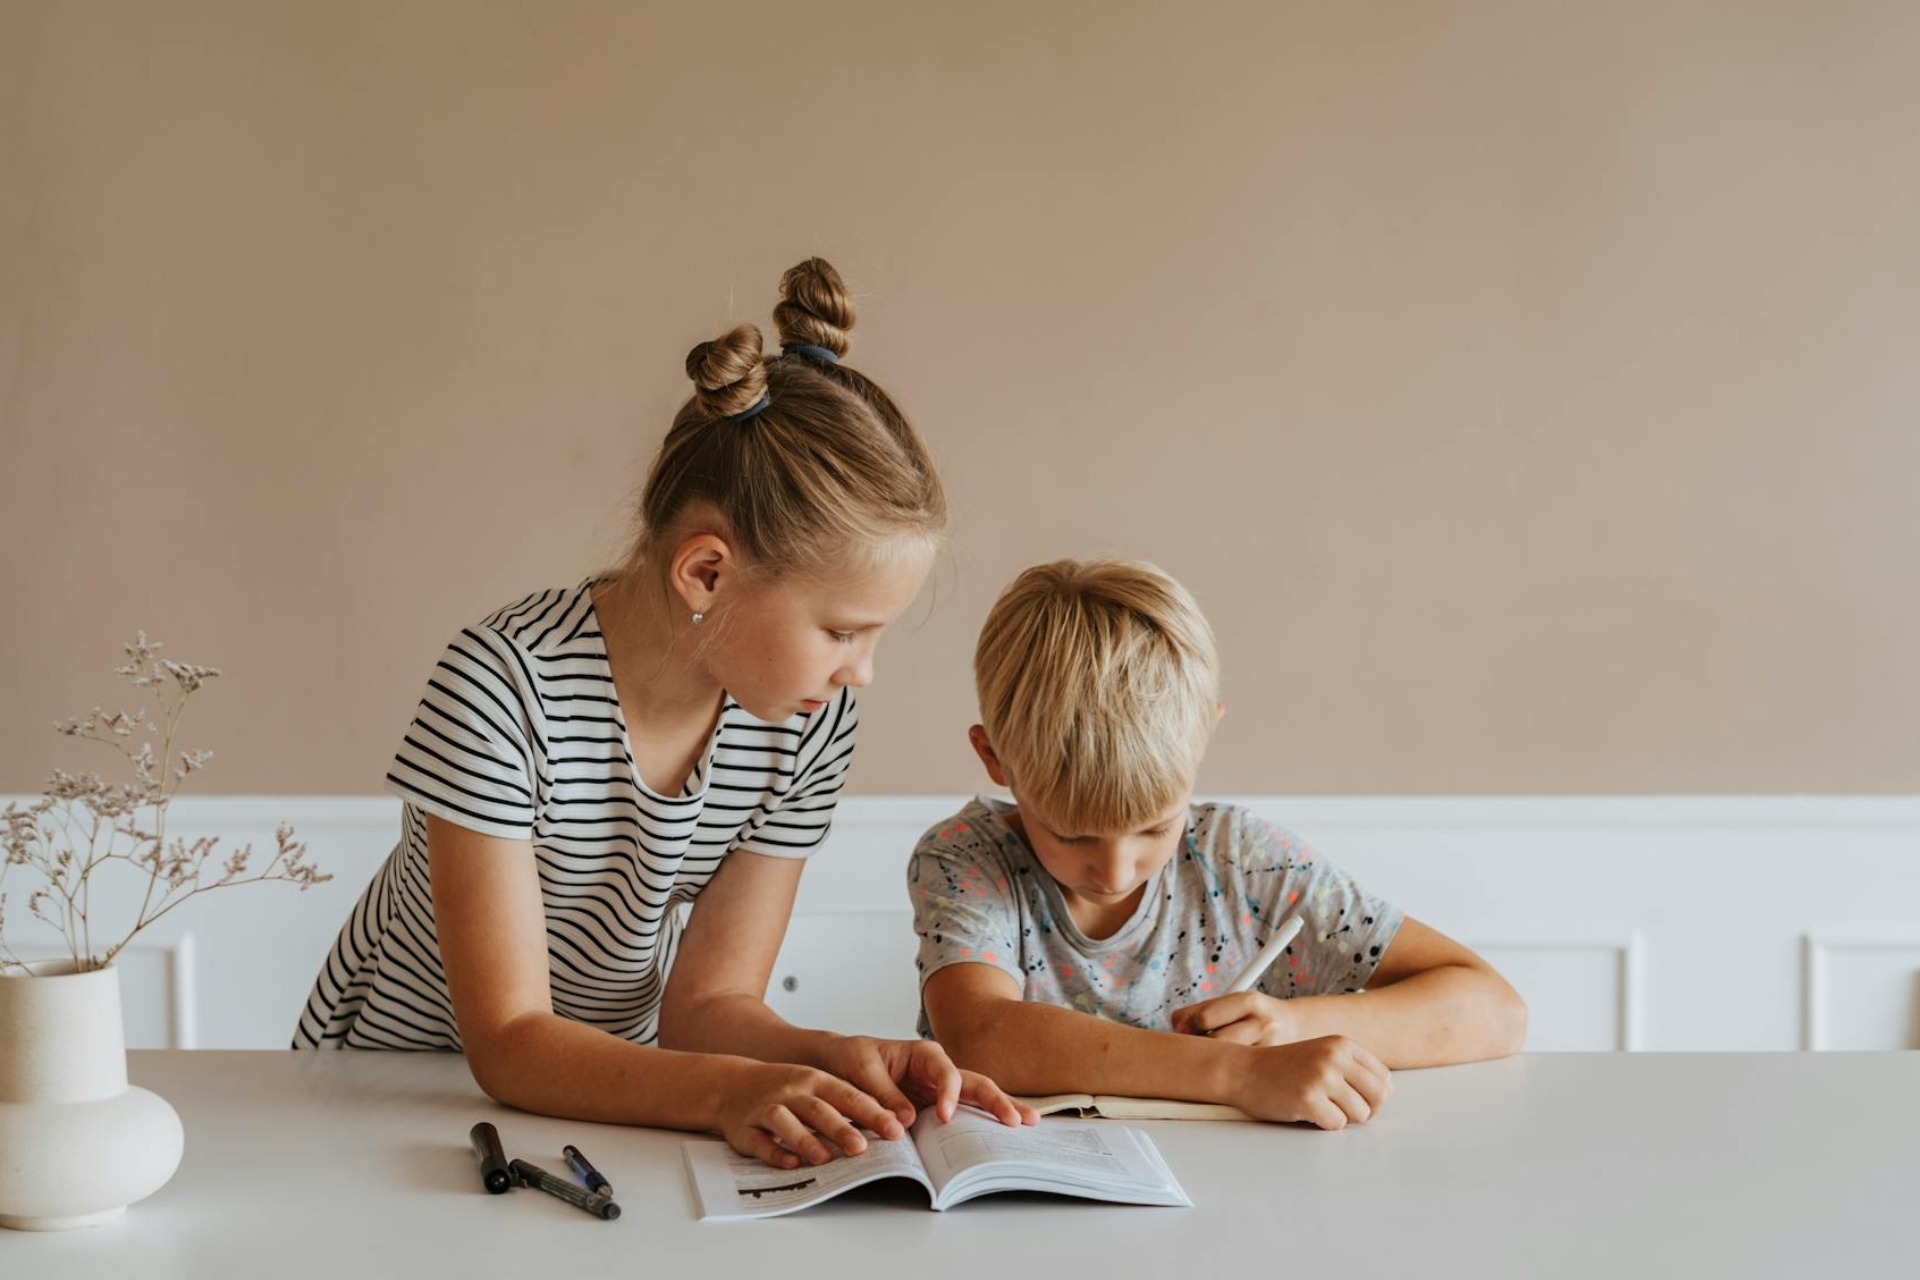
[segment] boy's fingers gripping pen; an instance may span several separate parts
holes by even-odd
[[[1248,992],[1300,932],[1304,922],[1302,917],[1297,915],[1286,920],[1268,940],[1254,958],[1232,981],[1227,988],[1226,994]]]

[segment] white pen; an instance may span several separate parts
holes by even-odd
[[[1284,922],[1268,940],[1254,958],[1232,981],[1227,988],[1226,993],[1233,994],[1248,991],[1275,961],[1287,945],[1298,935],[1303,925],[1303,917],[1296,915]]]

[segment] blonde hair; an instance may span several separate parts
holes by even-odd
[[[935,547],[944,537],[947,521],[946,497],[925,445],[893,400],[874,381],[843,365],[796,352],[765,357],[760,328],[744,323],[689,352],[685,368],[696,389],[678,413],[653,462],[640,501],[636,536],[622,572],[633,573],[656,556],[691,507],[709,507],[726,526],[722,532],[750,570],[776,577],[827,570],[863,554],[876,554],[903,534]],[[855,309],[838,272],[823,259],[810,258],[784,273],[774,317],[783,347],[813,346],[843,357],[849,348]],[[765,408],[747,416],[765,396]]]
[[[1214,637],[1192,596],[1165,572],[1146,562],[1061,560],[1026,570],[1003,592],[988,616],[975,651],[975,675],[983,726],[1018,800],[1057,830],[1073,834],[1111,834],[1136,828],[1161,815],[1191,788],[1217,720],[1219,682]]]

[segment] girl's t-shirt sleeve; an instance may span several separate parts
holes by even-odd
[[[502,838],[531,839],[535,817],[536,735],[524,671],[507,638],[488,628],[467,628],[453,639],[430,674],[424,694],[386,776],[387,789],[422,810],[469,829]]]
[[[734,843],[733,847],[771,856],[807,858],[826,841],[854,753],[859,708],[850,687],[811,718],[796,758],[801,763],[792,786],[779,798],[770,800]]]
[[[1303,917],[1302,931],[1256,984],[1256,989],[1276,997],[1342,994],[1363,990],[1404,918],[1399,908],[1364,889],[1353,877],[1298,837],[1243,811],[1248,842],[1256,851],[1253,864],[1281,870],[1259,895],[1276,926],[1293,914]]]
[[[963,817],[957,816],[935,826],[924,835],[909,860],[907,882],[919,944],[917,966],[921,985],[938,970],[959,963],[982,963],[1005,971],[1025,988],[1017,889],[1006,867],[994,854],[988,837]]]

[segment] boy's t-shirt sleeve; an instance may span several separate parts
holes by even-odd
[[[1250,843],[1256,851],[1251,865],[1284,869],[1264,896],[1269,919],[1278,927],[1291,915],[1303,916],[1302,931],[1255,985],[1258,990],[1275,996],[1347,994],[1364,989],[1404,918],[1399,908],[1362,888],[1354,878],[1298,837],[1253,815],[1244,814]]]
[[[527,690],[509,640],[491,629],[467,628],[452,640],[430,674],[425,692],[385,777],[386,788],[418,808],[468,829],[503,838],[530,839],[535,818],[536,734]]]
[[[1003,970],[1025,987],[1020,946],[1021,927],[1016,887],[986,835],[958,816],[934,827],[922,837],[908,864],[907,882],[919,944],[917,966],[921,985],[936,971],[954,964],[981,963]]]

